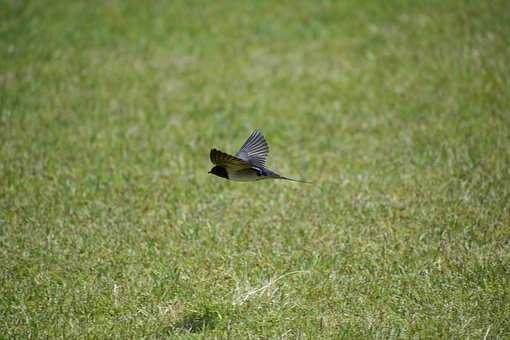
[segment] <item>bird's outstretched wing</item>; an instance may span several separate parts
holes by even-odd
[[[211,149],[210,154],[210,159],[213,164],[228,167],[232,169],[242,169],[249,168],[252,166],[248,162],[239,158],[235,157],[223,152],[216,149]]]
[[[266,158],[269,152],[269,147],[263,135],[259,129],[256,129],[245,142],[238,152],[236,153],[236,157],[258,167],[265,167]]]

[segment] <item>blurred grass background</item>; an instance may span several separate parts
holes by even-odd
[[[229,1],[38,1],[8,1],[0,3],[0,315],[0,331],[7,338],[54,337],[297,338],[380,337],[503,338],[510,333],[510,128],[510,3],[506,1]],[[208,175],[210,147],[234,153],[253,129],[261,127],[271,147],[268,166],[287,176],[312,180],[314,185],[281,182],[233,183]]]

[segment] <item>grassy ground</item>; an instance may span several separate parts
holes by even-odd
[[[0,3],[0,334],[5,338],[85,337],[266,338],[411,337],[502,338],[510,334],[510,8],[508,1],[353,1],[289,2],[257,1],[172,2],[104,1],[9,1]],[[314,186],[287,182],[233,183],[208,175],[211,146],[233,153],[255,127],[261,127],[272,147],[268,165],[286,176],[314,180]]]

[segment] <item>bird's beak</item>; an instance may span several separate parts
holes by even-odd
[[[207,173],[210,174],[212,172],[210,171]]]

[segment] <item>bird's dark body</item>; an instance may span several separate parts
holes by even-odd
[[[253,181],[260,180],[268,178],[279,178],[280,176],[270,170],[256,167],[252,167],[240,170],[228,170],[223,166],[215,166],[211,169],[210,173],[223,178],[228,179],[239,181]]]

